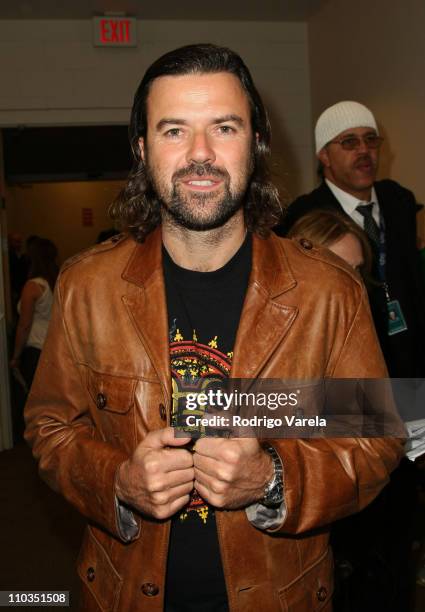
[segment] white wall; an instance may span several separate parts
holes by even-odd
[[[148,65],[163,53],[181,45],[202,41],[227,45],[240,53],[250,68],[269,109],[274,130],[274,168],[279,177],[280,186],[286,186],[293,196],[312,187],[313,169],[311,161],[311,118],[307,31],[306,23],[293,23],[138,21],[139,46],[135,48],[95,48],[92,44],[92,21],[54,21],[28,20],[24,21],[0,21],[0,126],[22,125],[127,124],[135,89]]]
[[[382,151],[381,178],[388,177],[398,181],[415,192],[418,201],[425,203],[425,168],[424,161],[425,127],[425,41],[424,33],[425,17],[425,0],[406,0],[399,2],[384,0],[358,0],[351,2],[344,0],[327,0],[309,23],[310,64],[312,89],[312,106],[314,120],[329,105],[344,99],[353,99],[364,103],[373,110],[385,139]],[[425,238],[425,214],[419,213],[419,225],[421,233]]]

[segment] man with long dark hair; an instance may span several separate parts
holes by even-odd
[[[200,437],[192,446],[190,437],[176,437],[172,426],[181,424],[181,390],[228,378],[303,378],[385,376],[385,369],[372,327],[363,287],[356,276],[305,241],[301,244],[269,235],[280,214],[279,195],[268,179],[266,161],[270,145],[270,128],[264,106],[242,59],[229,49],[208,45],[190,45],[164,55],[148,69],[135,95],[129,135],[135,162],[127,184],[111,210],[125,233],[73,259],[64,267],[58,285],[52,325],[27,408],[27,438],[31,443],[43,476],[88,518],[89,524],[79,560],[83,610],[156,611],[294,610],[331,609],[332,562],[326,525],[337,518],[360,509],[375,497],[400,457],[400,444],[393,439],[279,440],[261,443],[254,437]]]
[[[186,47],[178,53],[172,52],[160,58],[147,70],[136,92],[131,116],[129,132],[130,142],[135,162],[126,187],[113,205],[112,214],[141,242],[159,223],[164,214],[184,223],[183,228],[206,231],[225,224],[243,206],[246,228],[264,237],[280,218],[282,212],[276,188],[269,180],[266,159],[270,152],[271,131],[266,111],[248,70],[239,57],[229,50],[216,48],[211,45],[195,45]],[[225,73],[227,81],[234,86],[226,90],[226,99],[234,93],[243,94],[248,125],[241,125],[241,117],[223,116],[230,125],[215,123],[218,132],[229,137],[237,125],[245,135],[246,157],[242,180],[235,193],[229,192],[228,173],[202,155],[199,159],[188,159],[172,179],[173,192],[168,194],[169,204],[165,203],[164,194],[155,176],[156,165],[153,158],[150,162],[146,145],[148,129],[147,101],[154,83],[158,87],[158,78],[169,77],[165,83],[161,81],[162,89],[168,90],[173,76],[184,75],[190,76],[215,75]],[[192,174],[208,176],[212,173],[223,181],[224,198],[220,188],[221,205],[208,221],[197,221],[187,209],[180,211],[179,202],[179,181]],[[191,196],[205,209],[207,200],[217,196],[216,190],[195,190]],[[159,127],[176,136],[181,123],[173,125],[168,121]],[[156,100],[162,100],[162,91],[157,91],[155,103],[151,103],[151,110],[156,110]],[[207,101],[200,92],[197,106],[202,107]],[[157,137],[157,125],[152,132],[152,145]],[[188,199],[183,195],[184,203]]]

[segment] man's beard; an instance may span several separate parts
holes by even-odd
[[[147,158],[146,167],[147,178],[161,203],[163,218],[167,217],[177,225],[186,229],[197,231],[206,231],[221,227],[242,208],[253,166],[253,156],[251,156],[248,165],[238,178],[237,184],[232,191],[230,184],[230,176],[226,169],[217,167],[208,163],[202,164],[193,163],[175,172],[171,180],[171,188],[155,178]],[[213,192],[200,192],[184,193],[180,181],[187,177],[196,175],[198,177],[206,176],[219,178],[222,182],[224,189],[221,194]],[[207,207],[211,210],[207,213],[205,212]]]

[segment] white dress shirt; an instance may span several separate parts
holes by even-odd
[[[380,226],[380,221],[379,204],[375,189],[372,185],[371,197],[370,201],[362,201],[336,186],[336,185],[327,179],[325,179],[327,185],[344,210],[345,213],[358,225],[364,230],[364,218],[362,214],[355,209],[360,204],[364,205],[365,204],[373,203],[372,212],[373,217],[379,228]]]

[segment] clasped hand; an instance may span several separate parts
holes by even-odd
[[[120,466],[116,483],[116,492],[119,499],[123,502],[143,513],[158,519],[166,519],[188,504],[191,492],[195,488],[206,502],[218,508],[233,509],[244,507],[260,499],[263,494],[265,484],[271,479],[273,471],[270,457],[263,451],[255,438],[234,439],[212,438],[202,438],[197,440],[192,452],[183,447],[190,442],[190,438],[176,438],[171,427],[149,433],[136,449],[132,457]]]

